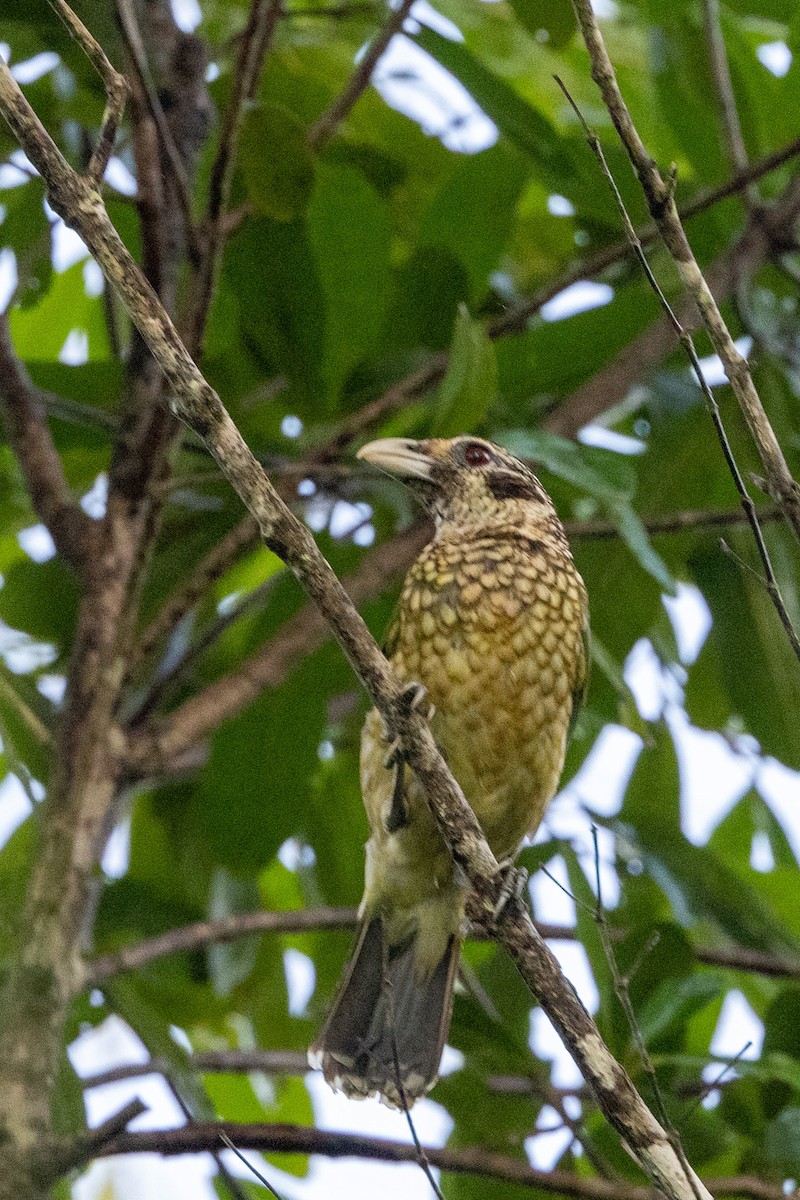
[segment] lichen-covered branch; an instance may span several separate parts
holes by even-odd
[[[673,181],[665,181],[642,141],[623,98],[590,0],[571,0],[590,59],[592,77],[600,90],[603,100],[627,152],[642,187],[649,209],[688,293],[697,305],[713,346],[721,360],[761,459],[770,496],[781,508],[796,534],[800,538],[800,488],[792,475],[752,380],[746,360],[737,349],[713,296],[692,252],[675,204]]]
[[[97,537],[97,526],[81,508],[72,494],[64,474],[63,467],[46,422],[44,406],[35,387],[12,345],[7,314],[0,315],[0,407],[9,442],[18,460],[27,485],[34,511],[49,531],[59,553],[83,579],[93,563]]]

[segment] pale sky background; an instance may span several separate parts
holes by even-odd
[[[736,753],[721,736],[690,727],[681,704],[681,686],[675,675],[662,669],[649,642],[643,639],[631,650],[625,674],[643,716],[652,719],[664,712],[675,737],[680,761],[682,818],[685,834],[702,844],[734,803],[755,785],[781,823],[796,853],[800,854],[800,776],[772,760],[761,759],[754,744],[745,741]],[[395,37],[375,71],[374,83],[385,99],[455,151],[474,154],[497,140],[497,129],[462,86],[412,42],[401,35]],[[607,816],[617,811],[641,746],[638,736],[620,727],[607,727],[572,784],[555,800],[539,837],[566,837],[587,855],[592,855],[588,810]],[[211,1158],[160,1159],[152,1155],[102,1161],[91,1168],[72,1189],[77,1200],[98,1200],[111,1194],[124,1200],[211,1200]],[[276,1188],[304,1200],[380,1194],[387,1200],[428,1200],[430,1187],[417,1166],[384,1166],[351,1160],[314,1159],[307,1178],[298,1180],[254,1157]],[[357,1103],[333,1094],[317,1076],[308,1076],[318,1126],[410,1140],[405,1118],[372,1101]],[[176,1102],[158,1075],[93,1089],[86,1094],[88,1119],[94,1126],[135,1096],[140,1096],[149,1108],[130,1128],[162,1128],[184,1122]],[[145,1047],[120,1018],[110,1018],[100,1029],[80,1036],[71,1049],[73,1064],[83,1076],[116,1065],[148,1061]],[[710,615],[699,590],[682,584],[676,599],[665,599],[684,665],[694,661],[709,631]],[[740,993],[731,993],[725,1004],[711,1049],[718,1057],[733,1057],[750,1040],[752,1057],[759,1052],[764,1029]],[[580,1075],[542,1012],[533,1011],[530,1039],[535,1052],[553,1061],[556,1085],[579,1084]],[[544,320],[556,321],[614,300],[611,286],[585,281],[564,291],[541,310]],[[575,922],[573,901],[541,873],[530,882],[536,915],[550,922]],[[589,1009],[596,1009],[597,995],[584,950],[577,943],[553,942],[552,948]],[[309,523],[341,536],[369,515],[368,505],[321,504],[311,507]],[[27,815],[31,805],[20,783],[10,775],[0,785],[0,846]],[[0,650],[12,671],[47,661],[49,651],[0,623]],[[294,950],[285,957],[292,1011],[302,1012],[314,989],[313,965]],[[452,1125],[446,1111],[427,1099],[412,1110],[421,1142],[443,1145]],[[533,1165],[552,1168],[571,1138],[562,1131],[531,1137],[526,1146]],[[61,270],[87,257],[83,243],[59,222],[55,232],[55,266]],[[793,57],[782,41],[757,47],[756,59],[776,76],[786,75]],[[582,432],[582,440],[633,454],[642,446],[595,424]],[[109,877],[124,873],[127,861],[127,832],[124,826],[113,837],[103,864]],[[55,551],[42,525],[20,533],[20,546],[37,562]],[[417,0],[410,19],[434,26],[446,36],[459,40],[459,30],[423,0]],[[12,252],[0,249],[0,311],[7,303],[16,280]],[[17,80],[27,83],[58,64],[54,53],[14,66]],[[60,354],[63,362],[86,361],[87,335],[77,328],[69,336]],[[191,30],[201,16],[195,0],[172,0],[178,21]],[[133,191],[133,181],[122,163],[114,159],[108,175],[119,190]],[[87,259],[84,276],[87,292],[97,295],[104,285],[97,265]],[[82,501],[93,517],[103,513],[104,479]],[[769,870],[769,847],[756,838],[751,852],[754,867]],[[715,355],[702,363],[712,387],[725,380]],[[0,169],[0,189],[20,185],[26,176],[8,167]],[[567,196],[551,196],[550,213],[569,217],[574,210]],[[614,904],[618,885],[614,871],[605,870],[605,903]],[[55,700],[63,693],[63,678],[52,674],[42,687]],[[289,414],[282,426],[287,437],[297,437],[302,425]],[[601,854],[613,860],[610,835],[601,830]],[[458,1069],[460,1055],[448,1050],[444,1070]],[[595,3],[602,16],[614,15],[614,0]],[[358,541],[367,545],[374,532],[369,525],[359,530]],[[554,1123],[555,1113],[545,1109],[539,1121],[542,1128]],[[421,77],[416,82],[394,77],[411,69]],[[233,1174],[243,1174],[242,1165],[225,1153]],[[557,859],[553,872],[566,884],[566,873]],[[741,339],[739,350],[749,353],[749,340]]]

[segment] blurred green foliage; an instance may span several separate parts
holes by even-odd
[[[407,42],[421,56],[378,67],[382,86],[433,105],[427,130],[368,89],[322,153],[311,151],[306,130],[346,85],[358,52],[383,17],[360,6],[330,18],[290,0],[243,131],[232,197],[247,213],[227,243],[202,364],[254,451],[270,464],[302,461],[348,417],[444,348],[453,350],[443,381],[369,429],[371,434],[477,431],[533,458],[565,521],[606,520],[611,537],[573,541],[590,596],[595,655],[591,689],[568,755],[567,785],[611,726],[632,729],[643,747],[617,812],[602,788],[585,797],[613,838],[618,896],[607,915],[635,1007],[691,1162],[703,1174],[755,1173],[778,1186],[800,1174],[800,1049],[797,982],[700,962],[694,949],[753,949],[800,961],[799,818],[785,826],[760,789],[765,760],[800,768],[800,672],[763,586],[719,548],[719,530],[700,526],[648,536],[647,519],[695,509],[734,510],[737,496],[687,364],[676,349],[649,358],[634,342],[660,315],[637,266],[624,255],[605,275],[608,303],[555,322],[535,315],[516,333],[491,341],[486,326],[621,238],[619,216],[552,74],[559,73],[598,132],[634,220],[645,218],[642,199],[593,86],[567,2],[442,0],[435,6],[460,32],[459,39],[412,21]],[[338,650],[329,644],[310,655],[213,736],[189,776],[152,781],[129,796],[130,862],[101,888],[94,938],[105,952],[194,920],[252,910],[358,902],[366,826],[357,786],[358,729],[366,706]],[[331,998],[348,942],[342,933],[256,939],[164,959],[111,983],[98,1007],[79,1004],[67,1033],[119,1011],[157,1056],[169,1056],[185,1101],[196,1116],[307,1123],[313,1119],[308,1091],[300,1078],[196,1077],[168,1030],[181,1027],[195,1048],[306,1048]],[[55,272],[41,181],[5,170],[0,180],[1,241],[15,255],[19,284],[9,321],[18,351],[44,395],[52,432],[75,494],[86,494],[107,469],[123,375],[107,329],[108,309],[80,263]],[[74,630],[77,585],[60,561],[32,562],[16,538],[36,521],[10,449],[0,445],[0,607],[7,664],[0,665],[1,769],[17,776],[35,802],[49,773],[49,740]],[[697,0],[620,3],[603,26],[628,104],[651,153],[664,168],[675,161],[681,204],[730,175]],[[454,1117],[452,1142],[520,1155],[548,1098],[549,1064],[529,1048],[530,996],[493,946],[472,945],[466,957],[491,1006],[458,996],[451,1039],[465,1063],[432,1094]],[[232,623],[164,698],[166,712],[267,644],[303,604],[297,588],[263,550],[254,549],[227,570],[131,684],[130,707],[238,601],[274,572],[275,586],[263,604]],[[768,42],[800,52],[800,20],[789,0],[727,0],[721,14],[748,151],[754,161],[798,135],[800,65],[776,77],[756,57]],[[795,274],[758,262],[722,305],[734,335],[752,338],[751,364],[795,477],[799,472],[797,261]],[[96,132],[104,99],[97,79],[44,2],[0,3],[12,64],[55,49],[60,61],[25,88],[52,135],[78,166],[81,128]],[[196,449],[184,446],[141,604],[144,621],[242,514],[237,500]],[[301,502],[337,572],[350,573],[370,551],[338,525],[359,501],[379,544],[412,519],[408,497],[394,484],[351,471],[319,477],[313,499]],[[578,816],[570,832],[525,853],[533,867],[562,856],[599,998],[597,1022],[639,1084],[644,1076],[594,926],[589,817]],[[752,785],[699,846],[686,837],[687,782],[677,747],[688,722],[725,736],[730,753],[748,766]],[[632,440],[601,448],[554,436],[542,423],[619,356],[628,357],[627,385],[602,424]],[[706,1106],[688,1100],[714,1060],[711,1043],[726,995],[742,992],[766,1034]],[[0,850],[0,956],[9,956],[34,849],[35,812]],[[227,104],[245,0],[200,0],[219,111]],[[692,219],[688,230],[703,266],[734,248],[748,222],[744,201],[735,197]],[[592,1157],[569,1145],[558,1165],[590,1177],[602,1158],[629,1180],[641,1178],[588,1099],[582,1117]],[[712,621],[700,651],[680,651],[690,619],[675,633],[663,601],[684,584],[700,589]],[[770,524],[766,536],[789,613],[800,618],[798,548],[786,526]],[[624,665],[642,639],[652,647],[660,694],[638,712]],[[470,135],[469,103],[440,95],[435,64],[452,73],[491,121],[482,149],[459,153]],[[284,951],[292,947],[312,960],[316,985],[304,1010],[289,1009]],[[716,392],[742,472],[760,469],[729,388]],[[139,254],[139,223],[130,199],[114,194],[109,209],[133,252]],[[778,198],[798,168],[790,162],[758,184],[764,202]],[[81,1111],[66,1059],[58,1092],[74,1126]],[[530,1095],[498,1095],[489,1081],[502,1074],[529,1078]],[[447,1197],[484,1195],[483,1182],[459,1176],[443,1181]],[[378,636],[394,601],[390,588],[365,608]],[[750,533],[735,528],[724,535],[747,564],[758,566]],[[120,59],[116,28],[85,12],[112,57]],[[74,329],[84,334],[85,362],[65,364],[62,349]],[[670,296],[677,290],[671,266],[655,245],[650,257]],[[213,134],[199,171],[198,212],[216,145]],[[16,148],[2,125],[0,154],[6,163]],[[121,137],[119,156],[134,171],[129,140]],[[495,1181],[493,1195],[517,1193]]]

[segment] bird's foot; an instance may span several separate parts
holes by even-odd
[[[516,867],[511,859],[504,859],[498,866],[498,874],[500,878],[500,892],[493,910],[493,916],[496,921],[512,899],[518,902],[522,901],[529,881],[529,871],[523,867]]]
[[[408,712],[424,711],[428,696],[427,688],[417,681],[412,681],[405,685],[400,695],[400,702]],[[433,706],[429,705],[426,712],[427,720],[431,719],[435,710]]]

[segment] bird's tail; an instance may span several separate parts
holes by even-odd
[[[400,944],[388,947],[383,917],[377,916],[362,921],[354,950],[331,1012],[320,1035],[308,1053],[312,1067],[321,1067],[328,1082],[351,1097],[362,1098],[378,1093],[389,1106],[404,1109],[429,1091],[437,1079],[439,1064],[451,1017],[453,990],[459,959],[459,938],[451,934],[441,959],[432,971],[421,972],[416,953],[418,940],[414,934]]]

